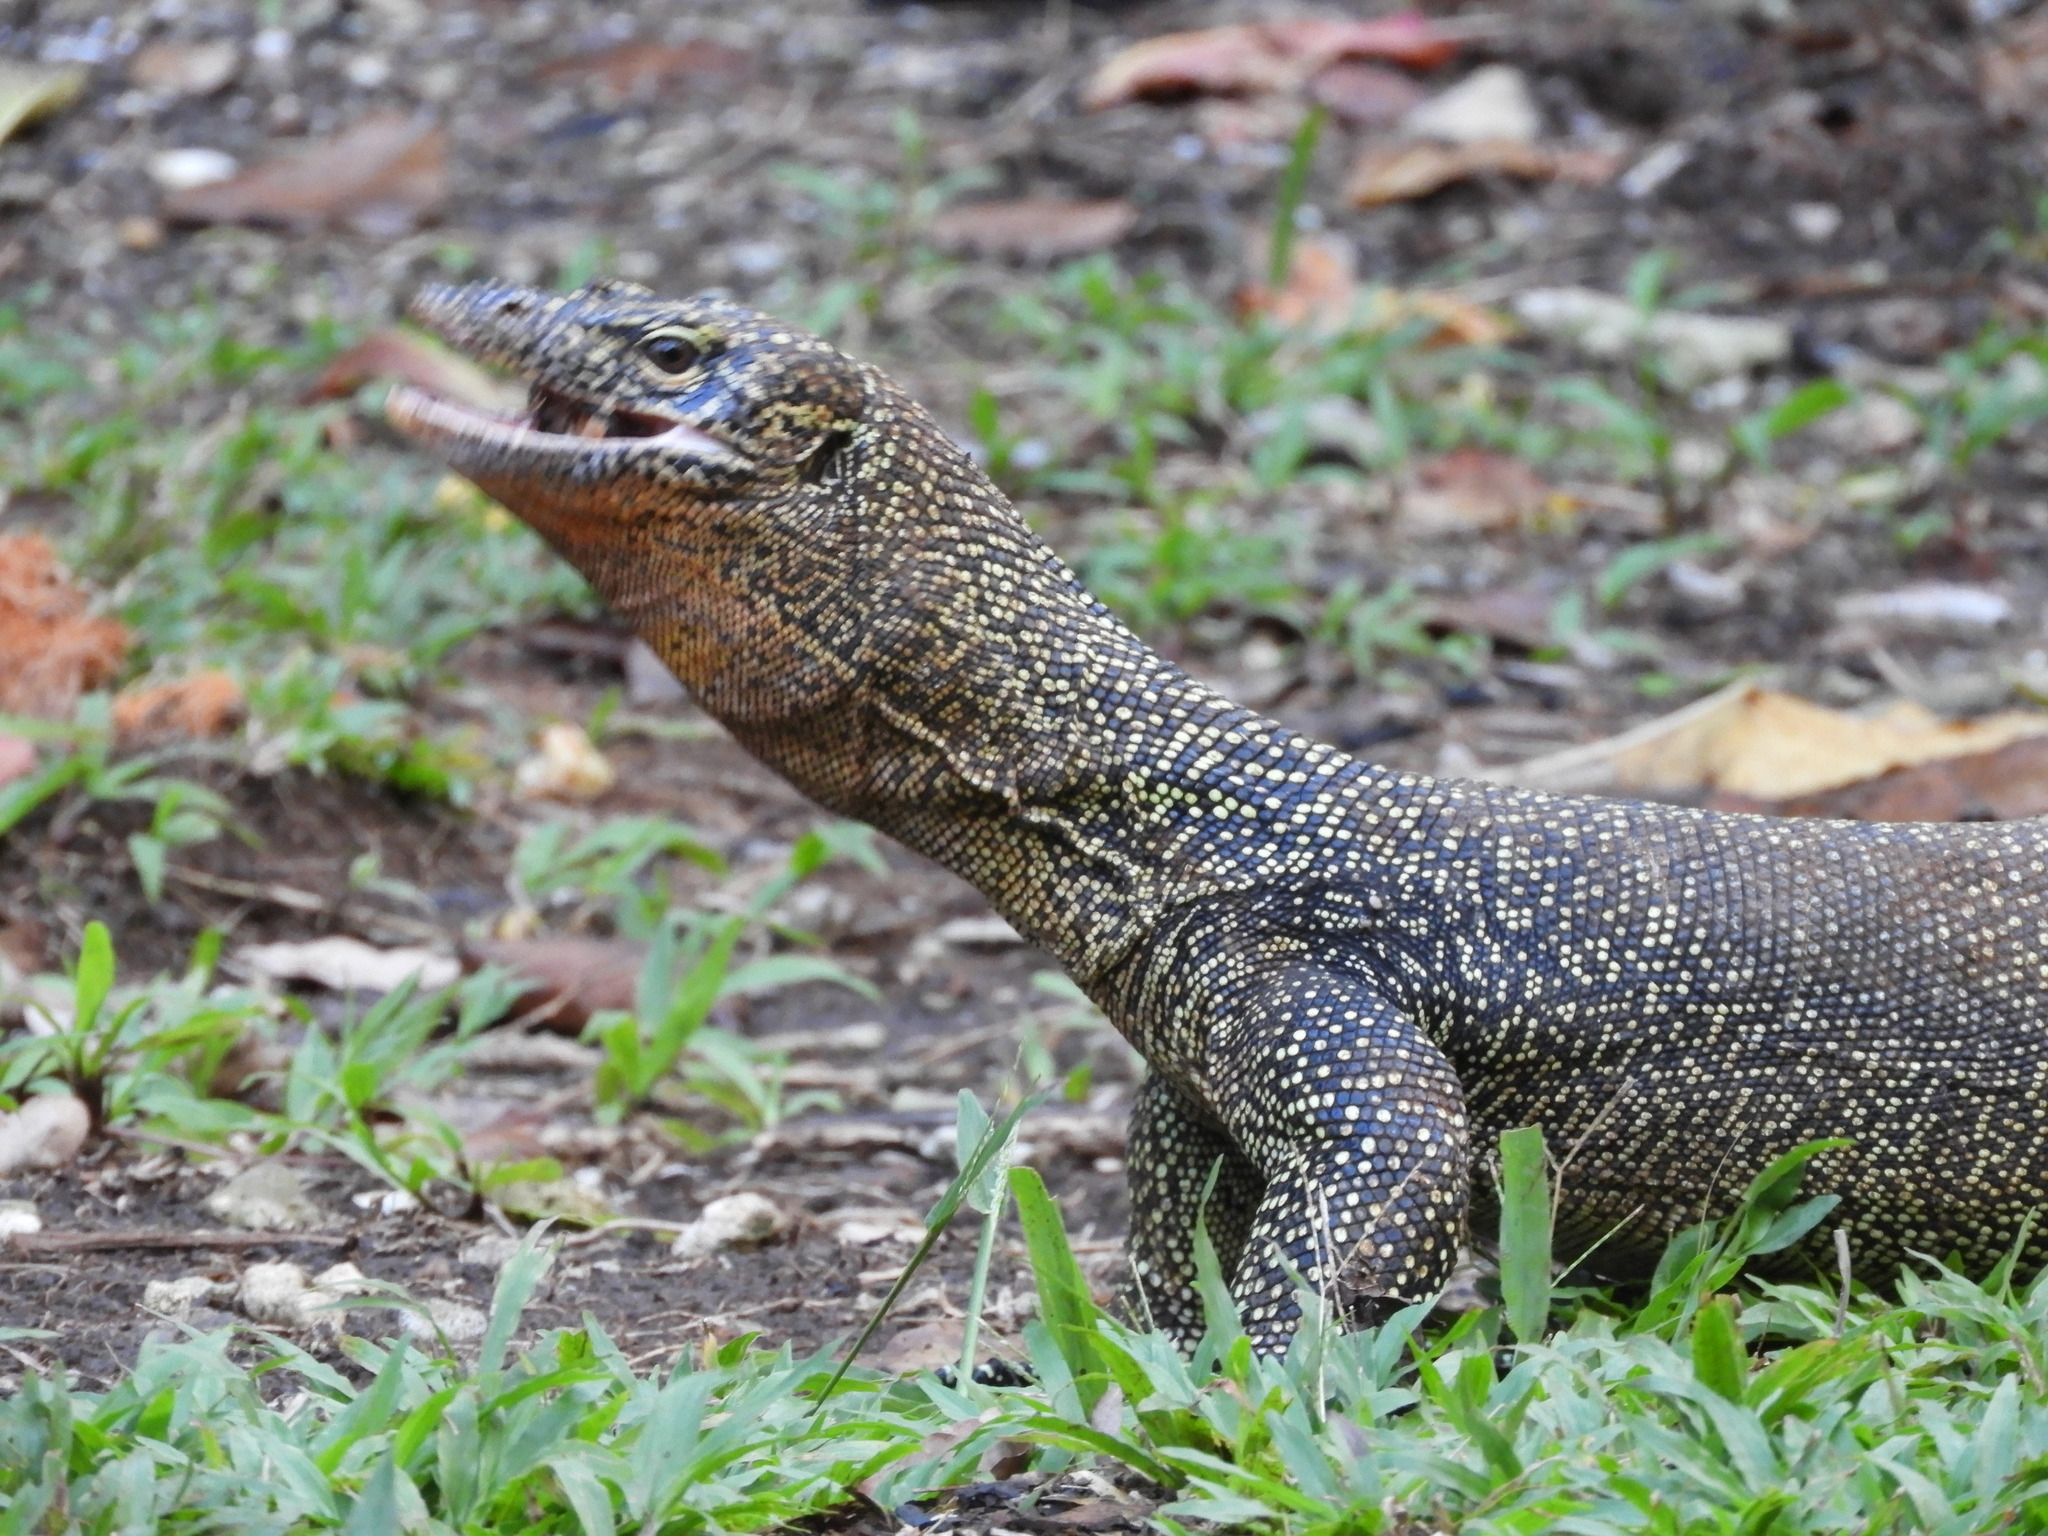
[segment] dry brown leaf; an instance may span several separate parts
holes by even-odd
[[[1170,100],[1200,95],[1244,95],[1294,89],[1319,71],[1341,60],[1380,59],[1418,69],[1436,68],[1457,54],[1459,43],[1444,36],[1417,12],[1368,19],[1312,18],[1166,34],[1127,47],[1102,64],[1083,91],[1083,105],[1093,110],[1137,100]]]
[[[1373,330],[1392,330],[1418,319],[1433,321],[1438,329],[1423,339],[1424,347],[1445,345],[1498,346],[1517,334],[1513,319],[1499,311],[1446,291],[1382,289],[1376,290],[1364,319]]]
[[[1978,54],[1978,81],[1980,97],[1987,112],[1995,121],[2014,127],[2041,119],[2044,101],[2048,101],[2048,13],[2039,13],[2005,30],[1995,43],[1985,45]]]
[[[207,96],[222,89],[233,79],[241,64],[240,44],[228,37],[190,43],[158,42],[138,49],[128,64],[128,77],[133,86],[165,96]]]
[[[76,68],[48,68],[11,61],[0,61],[0,143],[4,143],[21,129],[62,111],[78,99],[86,83],[86,72]]]
[[[912,1325],[900,1329],[875,1351],[872,1362],[877,1368],[893,1374],[906,1375],[958,1364],[964,1341],[964,1322],[960,1319],[941,1319]]]
[[[1136,206],[1121,198],[1078,200],[1051,198],[1028,198],[1012,200],[975,202],[948,208],[933,218],[928,232],[935,244],[979,255],[1044,260],[1075,256],[1112,246],[1129,234],[1139,218]]]
[[[2048,738],[2031,736],[1996,749],[1891,770],[1870,779],[1811,795],[1766,802],[1728,794],[1710,801],[1719,808],[1765,811],[1772,814],[1877,821],[1952,821],[2011,820],[2048,814]]]
[[[631,1010],[635,1005],[638,979],[647,955],[644,947],[619,940],[565,937],[502,941],[485,940],[466,943],[461,956],[471,970],[488,964],[503,967],[528,985],[514,1009],[562,1033],[578,1033],[594,1013],[605,1010]]]
[[[1236,297],[1240,311],[1246,315],[1263,314],[1287,326],[1309,326],[1320,331],[1339,331],[1352,321],[1358,300],[1354,253],[1350,242],[1334,235],[1298,238],[1289,254],[1289,279],[1277,292],[1260,283],[1247,284]],[[1263,241],[1253,241],[1251,253],[1261,268],[1265,265]]]
[[[1442,600],[1431,605],[1427,622],[1433,631],[1478,633],[1529,652],[1555,643],[1552,619],[1557,605],[1557,595],[1522,587],[1495,588],[1466,598]]]
[[[434,339],[414,330],[396,328],[378,331],[332,360],[305,395],[307,402],[348,397],[365,384],[385,380],[411,384],[437,396],[491,411],[517,411],[522,403],[520,391]]]
[[[1567,510],[1552,489],[1525,461],[1473,447],[1417,462],[1399,495],[1398,516],[1405,529],[1421,534],[1485,531],[1516,527],[1549,513]]]
[[[449,188],[447,132],[422,118],[386,111],[371,113],[333,137],[302,151],[263,162],[227,180],[174,193],[164,199],[163,214],[173,221],[192,224],[239,223],[278,225],[302,229],[342,225],[373,238],[391,238],[410,232],[445,201]]]
[[[752,62],[747,54],[707,39],[695,39],[675,46],[640,40],[556,60],[541,67],[536,74],[545,80],[587,80],[593,83],[603,99],[613,104],[649,100],[681,80],[728,77],[745,72]]]
[[[1352,127],[1384,128],[1398,121],[1425,98],[1426,92],[1406,74],[1382,65],[1356,61],[1342,61],[1319,71],[1309,83],[1310,96],[1328,109],[1340,121]]]
[[[598,799],[616,784],[616,770],[580,726],[570,723],[555,723],[542,728],[537,751],[518,764],[514,777],[515,792],[522,798],[578,802]]]
[[[89,615],[87,594],[70,582],[47,541],[36,535],[0,536],[0,712],[67,719],[81,694],[112,681],[125,657],[129,634],[118,622]]]
[[[218,671],[205,671],[180,681],[127,688],[114,701],[113,720],[117,735],[125,740],[138,741],[175,737],[206,738],[222,734],[240,724],[246,716],[246,700],[241,686],[231,675]]]
[[[2012,711],[1964,722],[1945,722],[1915,702],[1897,702],[1877,715],[1855,716],[1745,681],[1631,732],[1521,764],[1506,776],[1523,785],[1567,791],[1642,793],[1682,798],[1732,794],[1758,801],[1792,800],[1872,779],[1898,768],[1998,750],[2021,740],[2048,735],[2048,714]]]
[[[1354,206],[1367,207],[1422,198],[1453,184],[1482,174],[1504,174],[1532,180],[1547,180],[1560,173],[1561,156],[1541,146],[1511,139],[1492,139],[1464,144],[1417,142],[1366,148],[1355,164],[1345,187],[1345,196]]]

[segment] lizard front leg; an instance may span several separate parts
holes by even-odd
[[[1356,1318],[1371,1318],[1439,1290],[1452,1269],[1469,1188],[1467,1125],[1462,1089],[1449,1062],[1415,1024],[1360,978],[1303,962],[1284,966],[1246,989],[1212,1033],[1210,1070],[1224,1126],[1266,1181],[1232,1285],[1246,1329],[1261,1352],[1283,1353],[1300,1316],[1292,1270]]]
[[[1140,1084],[1132,1111],[1127,1162],[1131,1201],[1130,1246],[1136,1289],[1153,1324],[1171,1336],[1184,1352],[1191,1352],[1204,1333],[1205,1319],[1196,1283],[1195,1232],[1204,1222],[1225,1276],[1235,1272],[1264,1189],[1264,1179],[1221,1129],[1201,1117],[1163,1076],[1153,1073]]]

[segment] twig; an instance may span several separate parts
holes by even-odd
[[[317,895],[278,884],[261,885],[171,864],[166,870],[167,876],[174,881],[208,891],[241,899],[259,901],[303,912],[323,914],[331,910],[330,903]]]
[[[0,1251],[57,1254],[131,1249],[164,1250],[196,1249],[234,1249],[262,1246],[312,1245],[333,1247],[346,1246],[356,1241],[356,1233],[250,1232],[229,1232],[213,1230],[182,1231],[159,1229],[124,1231],[39,1233],[12,1233],[0,1239]]]

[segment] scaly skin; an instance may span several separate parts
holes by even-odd
[[[1814,1163],[1807,1187],[1838,1192],[1858,1269],[1875,1277],[1919,1251],[1988,1267],[2048,1198],[2041,1154],[2048,1078],[2048,838],[2035,826],[1794,823],[1435,780],[1360,763],[1229,703],[1155,655],[1088,594],[934,421],[885,377],[809,335],[722,299],[664,300],[632,285],[604,284],[564,297],[492,286],[428,290],[414,313],[461,348],[535,383],[537,412],[515,424],[397,391],[391,419],[535,527],[637,630],[742,744],[827,808],[870,822],[970,879],[1017,928],[1055,954],[1151,1064],[1132,1125],[1133,1260],[1151,1315],[1185,1342],[1200,1334],[1191,1244],[1204,1186],[1218,1172],[1206,1216],[1258,1348],[1282,1350],[1298,1318],[1290,1268],[1364,1316],[1442,1285],[1466,1218],[1474,1142],[1532,1122],[1571,1157],[1561,1182],[1560,1253],[1615,1230],[1601,1251],[1611,1269],[1648,1265],[1675,1230],[1719,1211],[1774,1156],[1818,1136],[1854,1141]]]

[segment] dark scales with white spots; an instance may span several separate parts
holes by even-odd
[[[491,285],[426,291],[414,313],[457,346],[530,382],[531,410],[503,419],[401,389],[391,419],[526,520],[583,573],[745,746],[830,810],[869,821],[974,882],[1015,926],[1056,954],[1151,1064],[1131,1126],[1132,1255],[1152,1317],[1186,1341],[1199,1332],[1191,1237],[1214,1168],[1208,1220],[1255,1341],[1282,1349],[1297,1317],[1289,1265],[1368,1315],[1443,1283],[1466,1219],[1474,1145],[1530,1122],[1573,1155],[1562,1189],[1560,1252],[1608,1233],[1607,1264],[1646,1266],[1677,1229],[1721,1209],[1778,1153],[1821,1136],[1853,1141],[1815,1162],[1807,1187],[1839,1192],[1858,1270],[1876,1278],[1916,1250],[1989,1267],[2048,1198],[2041,1153],[2048,1060],[2047,834],[2037,827],[1796,822],[1538,794],[1390,772],[1302,738],[1202,687],[1153,653],[1087,592],[932,418],[885,377],[810,335],[722,299],[665,300],[630,285],[602,284],[565,297]]]

